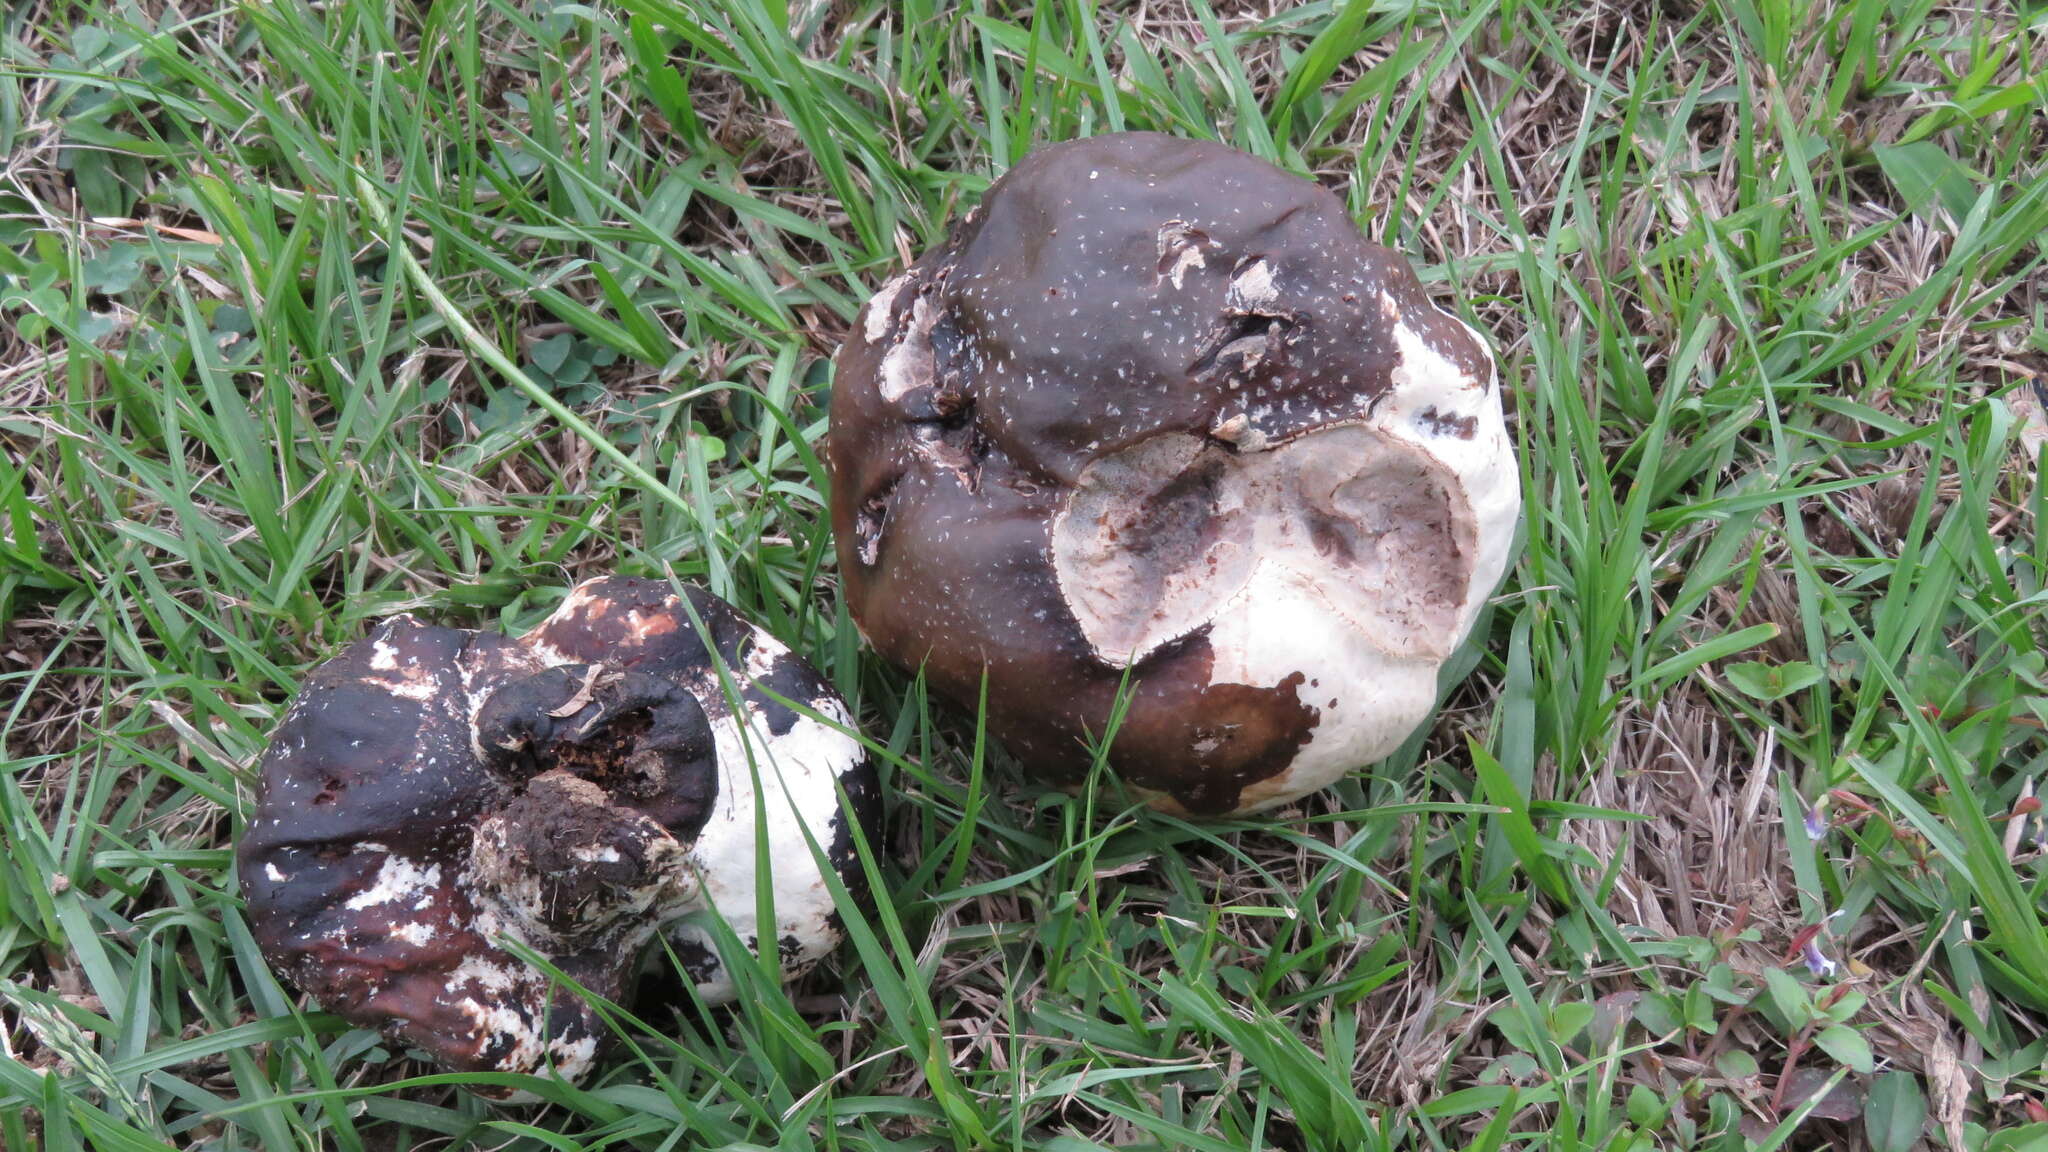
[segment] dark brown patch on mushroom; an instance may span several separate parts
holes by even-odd
[[[1200,638],[1140,669],[1141,677],[1123,724],[1111,745],[1111,761],[1130,782],[1169,794],[1191,814],[1216,815],[1234,810],[1245,787],[1283,772],[1319,722],[1319,710],[1299,699],[1304,675],[1296,671],[1273,687],[1210,683],[1212,655],[1207,638]],[[1172,765],[1162,773],[1155,765]]]
[[[1417,423],[1432,435],[1453,437],[1464,440],[1471,440],[1475,434],[1477,422],[1475,417],[1468,415],[1445,415],[1433,406],[1421,410],[1416,417]]]
[[[1212,816],[1234,810],[1245,787],[1283,771],[1317,726],[1320,711],[1299,699],[1302,678],[1297,672],[1272,688],[1209,683],[1213,658],[1206,637],[1195,636],[1161,651],[1134,670],[1120,725],[1109,739],[1107,761],[1127,782],[1169,795],[1189,813]],[[1086,774],[1106,728],[1095,726],[1094,717],[1111,715],[1118,701],[1118,684],[1097,682],[1080,688],[1070,703],[1056,703],[1067,684],[1050,684],[1035,699],[989,699],[989,721],[1005,730],[1013,753],[1045,772],[1050,783],[1076,783]]]
[[[1333,557],[1345,564],[1354,564],[1357,558],[1352,546],[1350,537],[1341,518],[1314,508],[1306,509],[1305,518],[1312,545],[1320,552]]]
[[[1196,729],[1197,760],[1203,769],[1203,785],[1186,789],[1178,797],[1190,811],[1199,814],[1229,812],[1237,807],[1243,787],[1283,771],[1319,721],[1319,711],[1298,699],[1303,674],[1296,671],[1271,690],[1235,684],[1214,685],[1201,692],[1197,708],[1204,721]]]

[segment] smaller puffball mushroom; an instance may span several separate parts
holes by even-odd
[[[263,754],[256,811],[238,847],[238,866],[256,939],[275,968],[333,1012],[422,1048],[454,1069],[581,1076],[593,1063],[603,1028],[585,1000],[504,945],[515,941],[598,996],[614,999],[627,987],[643,947],[664,924],[694,910],[715,909],[751,949],[767,939],[790,972],[810,966],[837,945],[842,927],[811,846],[814,841],[848,890],[864,892],[850,820],[873,833],[879,802],[876,778],[844,704],[813,669],[716,597],[655,581],[605,577],[577,586],[550,617],[520,639],[393,618],[310,673]],[[735,986],[701,925],[670,924],[675,952],[707,1001],[730,1000]],[[772,884],[775,924],[758,924],[758,885]]]
[[[1401,254],[1365,241],[1338,198],[1315,184],[1220,144],[1129,132],[1039,148],[1002,177],[945,241],[875,293],[837,355],[827,456],[841,583],[853,618],[877,652],[969,709],[985,698],[988,726],[1027,768],[1061,784],[1080,779],[1107,734],[1109,763],[1159,807],[1210,816],[1252,811],[1296,799],[1392,752],[1431,712],[1440,667],[1464,639],[1505,570],[1520,506],[1517,470],[1486,341],[1432,300]]]

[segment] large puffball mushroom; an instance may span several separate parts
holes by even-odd
[[[665,582],[606,577],[577,586],[550,617],[522,638],[427,625],[398,615],[311,672],[262,757],[256,810],[238,847],[238,866],[256,939],[275,968],[333,1012],[422,1048],[455,1069],[579,1076],[591,1066],[603,1029],[587,1001],[507,947],[514,940],[599,996],[618,997],[656,930],[688,912],[713,907],[749,947],[776,947],[787,972],[805,968],[834,948],[842,929],[811,843],[853,892],[863,891],[850,820],[873,832],[879,798],[875,775],[843,703],[813,669],[722,601],[693,589],[678,597]],[[690,977],[710,1002],[732,998],[734,985],[701,925],[687,921],[668,928]],[[775,924],[758,924],[758,885],[772,884]]]
[[[1222,145],[1133,132],[1036,150],[998,181],[950,237],[870,299],[837,357],[828,449],[840,573],[852,616],[876,651],[971,710],[985,695],[988,724],[1027,768],[1068,783],[1088,766],[1127,681],[1127,706],[1108,746],[1109,763],[1161,808],[1212,815],[1252,811],[1300,797],[1393,751],[1435,706],[1438,673],[1503,575],[1521,500],[1494,364],[1481,336],[1433,303],[1400,254],[1365,241],[1337,199],[1321,187]]]

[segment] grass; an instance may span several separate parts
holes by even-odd
[[[1190,1148],[2017,1148],[2048,1140],[2048,961],[2039,788],[2048,748],[2048,550],[2037,471],[2048,301],[2048,25],[2023,11],[1916,0],[1572,4],[1536,0],[1261,5],[628,0],[588,5],[29,1],[0,27],[0,842],[0,1145],[9,1149]],[[964,716],[866,655],[836,598],[817,444],[832,350],[861,299],[1036,143],[1128,127],[1217,137],[1325,181],[1498,345],[1528,493],[1522,552],[1436,721],[1396,757],[1272,819],[1199,826],[1134,810],[1108,780],[1079,794],[1042,791]],[[533,1084],[544,1105],[500,1109],[277,985],[252,944],[228,864],[264,735],[306,668],[399,609],[466,626],[527,626],[579,577],[613,569],[705,583],[827,669],[885,753],[889,818],[870,854],[881,895],[833,969],[786,988],[764,971],[729,1012],[651,1001],[618,1005],[619,1055],[582,1089]]]

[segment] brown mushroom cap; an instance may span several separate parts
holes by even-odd
[[[1364,241],[1336,198],[1319,186],[1218,144],[1131,132],[1039,149],[1001,178],[947,240],[869,300],[837,358],[828,453],[842,582],[854,619],[879,653],[971,708],[986,675],[989,725],[1024,763],[1063,783],[1084,771],[1128,675],[1129,702],[1108,754],[1118,771],[1167,807],[1214,815],[1283,803],[1390,752],[1434,707],[1436,673],[1502,575],[1520,501],[1490,353],[1474,331],[1434,305],[1400,254]]]
[[[713,906],[755,947],[758,883],[773,883],[777,924],[768,927],[788,967],[800,970],[836,945],[841,927],[804,835],[807,828],[845,883],[861,892],[849,817],[873,828],[878,798],[873,772],[842,704],[816,672],[721,601],[692,589],[678,598],[664,582],[611,578],[581,584],[550,618],[519,640],[394,617],[311,673],[274,734],[262,761],[256,812],[238,846],[239,869],[257,942],[278,970],[332,1011],[415,1044],[456,1069],[579,1075],[591,1065],[603,1029],[586,1001],[500,944],[510,937],[600,997],[621,994],[645,944],[666,920]],[[709,999],[731,996],[732,983],[698,927],[675,928],[690,975]],[[766,823],[774,875],[756,876],[756,804]],[[737,685],[738,714],[719,684],[721,665]],[[829,724],[782,702],[801,703]]]

